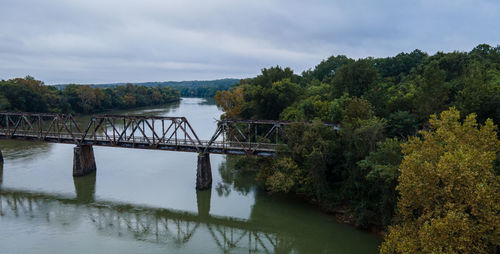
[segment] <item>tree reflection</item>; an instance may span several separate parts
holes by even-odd
[[[222,182],[218,183],[215,188],[219,196],[228,196],[231,192],[232,189],[236,190],[237,192],[246,196],[255,187],[254,182],[255,172],[250,171],[246,170],[239,170],[235,168],[236,159],[231,156],[227,156],[225,161],[224,161],[219,165],[218,170],[222,178]]]
[[[52,148],[52,144],[48,143],[17,140],[0,140],[0,146],[3,154],[4,160],[10,160],[21,159],[27,161],[33,161],[38,160],[42,157],[46,157]]]
[[[48,223],[65,229],[78,227],[81,223],[90,223],[98,233],[119,238],[128,238],[143,242],[149,242],[182,249],[187,245],[217,248],[222,253],[246,252],[251,253],[366,253],[376,251],[372,244],[365,248],[363,243],[367,240],[341,226],[336,230],[322,225],[322,220],[316,221],[317,217],[308,218],[300,211],[295,211],[287,207],[275,209],[274,213],[269,213],[269,206],[278,206],[271,198],[260,198],[252,209],[251,217],[247,220],[210,215],[210,191],[197,192],[198,214],[189,212],[112,202],[94,200],[94,187],[82,187],[83,182],[75,181],[76,197],[55,194],[37,193],[12,189],[0,188],[0,215],[2,219],[26,220],[30,223]],[[91,183],[95,181],[90,176],[86,181]]]

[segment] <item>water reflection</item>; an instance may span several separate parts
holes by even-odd
[[[254,183],[255,173],[246,171],[240,172],[242,171],[235,170],[234,163],[234,158],[230,156],[227,156],[225,161],[221,162],[218,168],[219,173],[222,179],[222,182],[220,182],[216,185],[215,189],[218,195],[228,197],[232,189],[236,190],[240,194],[245,196],[249,194],[256,187]]]
[[[3,161],[1,161],[0,164],[0,189],[3,182]]]
[[[6,189],[0,189],[0,216],[5,217],[13,217],[23,220],[42,220],[49,224],[61,225],[68,227],[80,223],[82,219],[89,220],[96,230],[100,233],[122,238],[132,238],[136,240],[164,244],[171,244],[178,247],[189,244],[197,244],[190,241],[199,241],[192,237],[199,231],[207,231],[211,237],[211,244],[215,244],[223,253],[238,249],[246,249],[251,253],[268,253],[276,251],[285,238],[269,229],[264,229],[247,221],[231,218],[212,216],[207,215],[210,208],[210,191],[198,192],[200,214],[165,209],[161,209],[109,202],[102,202],[88,203],[89,199],[93,197],[93,191],[86,187],[80,190],[81,184],[75,184],[77,195],[81,195],[86,198],[72,198],[60,195],[28,192],[18,190]]]
[[[208,217],[210,212],[211,196],[211,190],[197,190],[196,192],[198,215],[204,217]]]
[[[52,144],[48,143],[17,140],[16,141],[8,140],[0,140],[0,151],[1,149],[5,161],[10,160],[15,160],[19,159],[23,161],[33,161],[38,160],[42,157],[45,157],[51,150]]]
[[[105,114],[124,115],[144,115],[153,116],[166,115],[173,112],[177,111],[181,104],[181,103],[184,99],[180,101],[172,102],[165,105],[159,106],[151,106],[132,109],[117,110],[113,110],[108,112],[103,113]],[[81,119],[83,123],[87,123],[90,118],[90,116],[79,116],[78,119]]]
[[[246,252],[251,253],[334,253],[338,252],[361,253],[366,253],[373,249],[354,244],[358,240],[363,241],[367,239],[350,239],[347,233],[348,241],[339,241],[335,237],[342,239],[346,238],[345,231],[341,230],[338,235],[323,229],[319,229],[306,223],[288,220],[286,214],[275,215],[267,213],[269,203],[265,200],[257,201],[253,209],[251,218],[247,220],[218,216],[209,215],[211,195],[209,191],[197,191],[198,214],[189,212],[158,208],[106,201],[94,201],[94,195],[95,191],[92,187],[96,177],[90,177],[81,181],[75,181],[76,198],[57,194],[38,193],[13,189],[0,188],[0,219],[5,218],[27,221],[31,225],[41,222],[45,224],[56,225],[68,230],[75,228],[80,224],[90,224],[97,233],[118,238],[127,238],[142,242],[154,243],[177,249],[189,246],[202,246],[207,249],[218,249],[220,253]]]
[[[92,172],[94,173],[85,176],[77,177],[73,177],[74,184],[75,186],[76,200],[80,203],[90,203],[94,202],[95,198],[96,175],[96,172]]]

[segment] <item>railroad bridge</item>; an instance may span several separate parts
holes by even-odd
[[[93,146],[104,146],[141,149],[149,149],[198,153],[196,189],[205,189],[211,187],[212,180],[209,153],[254,156],[275,156],[278,145],[286,133],[285,129],[295,122],[263,120],[241,120],[225,119],[217,121],[217,128],[210,140],[201,140],[185,117],[169,117],[138,115],[92,115],[88,121],[83,121],[70,114],[57,114],[14,112],[0,112],[0,139],[7,139],[57,143],[74,144],[73,176],[77,177],[96,172],[96,167]],[[4,161],[0,149],[0,162]],[[326,124],[335,128],[334,124]]]

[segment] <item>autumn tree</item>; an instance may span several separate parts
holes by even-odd
[[[487,120],[484,125],[478,125],[475,114],[469,114],[461,124],[460,113],[454,107],[437,115],[432,115],[430,119],[430,130],[420,132],[421,137],[412,137],[401,147],[404,156],[400,169],[401,173],[397,189],[401,195],[397,205],[399,223],[389,228],[389,232],[381,248],[381,253],[486,253],[500,251],[500,179],[495,176],[493,169],[493,163],[500,148],[500,142],[497,138],[496,127],[491,120]]]
[[[79,106],[83,113],[88,113],[92,112],[97,104],[97,97],[95,91],[91,87],[83,85],[79,86],[77,86],[77,90],[78,102]]]
[[[123,98],[125,102],[125,104],[129,107],[134,107],[136,104],[136,97],[132,94],[126,94]]]
[[[214,98],[217,106],[223,108],[221,109],[225,112],[224,116],[230,118],[237,118],[241,112],[244,101],[243,95],[243,89],[239,87],[230,91],[217,91]]]

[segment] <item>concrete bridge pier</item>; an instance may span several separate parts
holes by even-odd
[[[96,167],[93,149],[92,145],[77,145],[74,149],[73,172],[73,176],[76,177],[87,175],[96,171]]]
[[[196,185],[196,189],[201,190],[210,188],[212,184],[212,177],[210,160],[209,153],[199,153],[197,163],[197,172]]]

